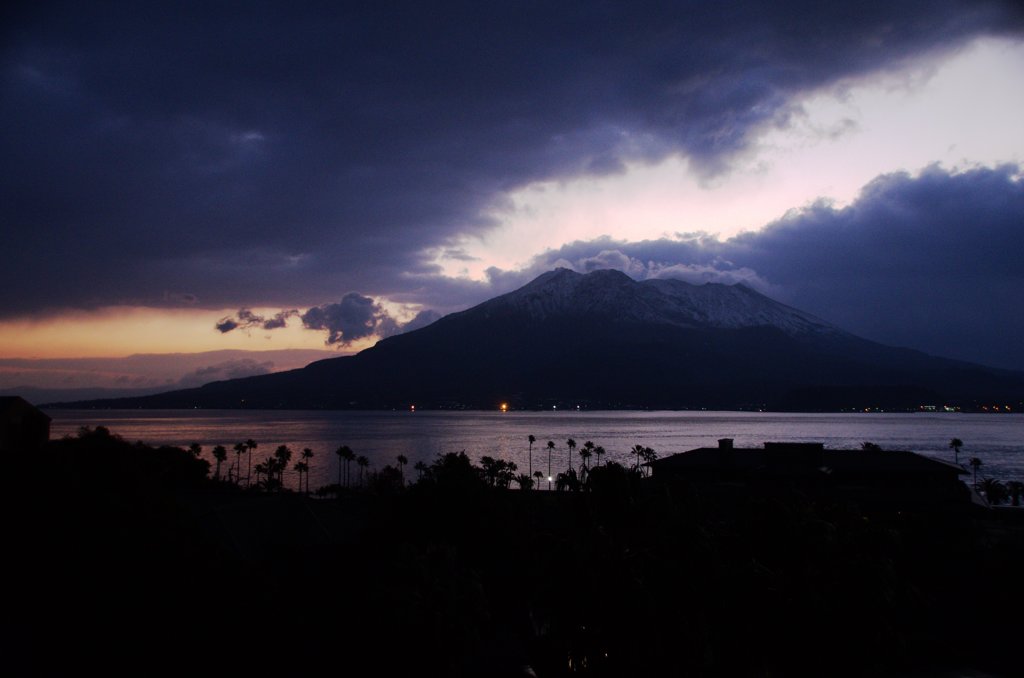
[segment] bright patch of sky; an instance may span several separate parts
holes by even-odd
[[[300,320],[292,318],[285,327],[271,331],[259,329],[240,329],[224,334],[215,331],[214,326],[219,319],[232,314],[234,310],[166,309],[134,307],[111,307],[90,311],[78,311],[40,319],[15,319],[0,321],[0,355],[7,357],[36,358],[67,357],[109,357],[130,355],[141,352],[156,353],[194,352],[227,349],[264,350],[287,348],[325,349],[324,334],[302,329]],[[337,353],[341,355],[368,347],[374,341],[367,341]],[[279,309],[252,309],[270,316]]]
[[[674,156],[656,165],[630,164],[624,173],[610,176],[535,183],[511,193],[493,215],[499,225],[482,237],[465,237],[455,249],[465,256],[438,261],[447,275],[483,279],[486,268],[520,269],[537,253],[577,240],[589,240],[605,235],[629,242],[699,232],[725,237],[761,228],[791,210],[824,199],[839,207],[851,203],[865,184],[881,174],[904,171],[914,174],[935,163],[950,171],[1024,161],[1024,128],[1020,117],[1024,107],[1024,43],[986,38],[941,58],[914,62],[903,69],[847,82],[809,93],[793,102],[795,110],[786,127],[766,130],[746,155],[736,161],[729,172],[709,179],[698,176],[684,157]]]

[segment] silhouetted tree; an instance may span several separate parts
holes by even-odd
[[[483,475],[488,484],[493,487],[497,487],[508,488],[514,476],[514,473],[517,469],[517,465],[513,462],[493,458],[489,456],[483,456],[481,459],[481,466]]]
[[[350,473],[350,463],[356,458],[354,451],[345,444],[336,449],[336,453],[339,458],[338,485],[342,487],[342,462],[344,462],[344,487],[349,487]]]
[[[631,451],[636,457],[636,461],[634,467],[635,472],[640,473],[640,458],[644,451],[644,446],[640,444],[635,444]]]
[[[861,444],[861,449],[865,451],[879,451],[882,449],[881,446],[873,442],[866,441]]]
[[[533,472],[533,476],[535,480],[535,487],[539,488],[542,480],[544,476],[542,472],[538,470],[538,471]]]
[[[487,487],[482,470],[473,465],[464,451],[440,454],[436,460],[429,465],[424,474],[423,481],[426,486],[440,488],[447,492],[463,493],[475,493]]]
[[[597,459],[596,464],[599,467],[601,463],[601,458],[606,452],[604,446],[596,446],[593,451]]]
[[[240,483],[241,479],[241,474],[240,459],[242,454],[245,453],[247,448],[244,442],[239,442],[234,445],[233,449],[236,454],[236,459],[237,473],[236,482]]]
[[[404,488],[405,483],[404,476],[404,466],[408,464],[408,458],[403,454],[399,454],[397,457],[397,462],[399,466],[399,474],[401,483]]]
[[[309,465],[303,461],[299,461],[294,464],[293,469],[298,473],[298,491],[302,493],[302,482],[303,474],[306,474],[307,481],[306,482],[306,490],[308,494],[308,473]]]
[[[414,465],[414,469],[418,471],[418,481],[422,480],[425,472],[427,471],[427,465],[421,460]]]
[[[307,447],[303,449],[302,454],[302,460],[306,463],[306,467],[305,471],[306,475],[306,486],[307,494],[309,491],[309,469],[311,465],[311,460],[315,455],[312,449]]]
[[[218,445],[213,448],[212,453],[217,463],[215,474],[215,478],[219,480],[220,478],[220,473],[221,465],[227,458],[227,449],[222,445]]]
[[[359,480],[361,487],[364,482],[364,471],[369,465],[369,459],[365,456],[361,455],[356,458],[356,463],[359,468]]]
[[[537,441],[534,435],[530,434],[528,437],[529,449],[529,467],[528,471],[531,475],[533,474],[532,467],[532,445]]]
[[[595,447],[594,443],[588,440],[584,444],[582,448],[580,449],[581,465],[584,469],[589,469],[589,460],[593,454]]]
[[[267,479],[263,485],[266,489],[270,481],[271,464],[269,459],[259,463],[255,466],[256,478],[257,482],[255,486],[260,487],[261,484],[260,479],[261,475],[267,477]]]
[[[580,488],[579,480],[574,469],[570,469],[563,473],[559,473],[555,479],[556,491],[578,491]]]
[[[194,442],[189,445],[188,450],[193,456],[193,457],[198,458],[202,453],[202,446],[198,442]]]
[[[977,474],[978,470],[983,464],[982,459],[975,457],[971,457],[968,464],[972,467],[973,473],[973,484],[975,489],[978,490]]]
[[[568,455],[569,464],[568,465],[568,470],[572,470],[574,468],[573,463],[573,454],[577,445],[575,439],[569,438],[566,442],[568,449],[569,454]]]
[[[964,443],[961,439],[957,438],[952,438],[948,443],[949,448],[954,450],[955,459],[955,463],[959,464],[958,458],[959,452]]]
[[[278,480],[282,489],[284,486],[284,473],[293,454],[291,449],[286,445],[279,445],[274,452],[274,458],[276,462],[274,469],[279,475]]]
[[[640,453],[644,463],[642,475],[646,476],[650,474],[650,468],[649,464],[657,459],[658,457],[657,453],[650,447],[644,447],[643,451]]]
[[[250,438],[245,441],[245,445],[247,450],[247,485],[248,485],[251,473],[252,459],[252,452],[258,448],[258,443],[254,439]]]
[[[520,490],[529,490],[533,488],[534,482],[532,477],[526,474],[520,474],[513,479],[518,483]]]

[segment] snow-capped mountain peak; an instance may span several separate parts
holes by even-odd
[[[762,326],[772,326],[792,335],[842,332],[815,316],[777,302],[741,284],[731,285],[712,283],[697,285],[674,279],[653,279],[637,282],[620,271],[607,269],[582,274],[561,268],[543,274],[522,288],[484,303],[479,308],[487,313],[510,312],[524,315],[533,321],[554,317],[593,316],[606,317],[610,321],[625,321],[672,325],[684,327],[733,329]]]

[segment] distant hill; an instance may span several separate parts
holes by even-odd
[[[757,408],[799,410],[831,410],[866,407],[914,407],[918,405],[1000,400],[1018,403],[1024,396],[1024,374],[930,356],[914,350],[885,346],[854,336],[814,316],[779,303],[743,285],[691,284],[675,280],[635,281],[618,271],[600,270],[585,275],[561,268],[544,274],[518,290],[445,317],[422,329],[383,340],[357,355],[317,361],[302,369],[211,383],[201,387],[136,398],[71,403],[85,407],[254,408],[340,409],[355,408],[497,408],[502,401],[517,409],[563,407],[606,408]]]

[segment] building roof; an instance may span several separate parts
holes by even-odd
[[[9,413],[20,412],[22,415],[27,414],[44,418],[48,421],[52,420],[49,416],[24,399],[19,396],[0,396],[0,415],[6,415]]]
[[[649,463],[656,473],[730,471],[736,473],[756,473],[773,469],[814,469],[829,473],[834,472],[846,474],[872,473],[903,474],[945,474],[964,475],[969,473],[964,467],[908,451],[896,450],[827,450],[822,443],[765,443],[765,448],[733,448],[730,443],[716,448],[706,447],[672,455]]]

